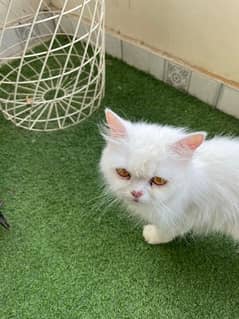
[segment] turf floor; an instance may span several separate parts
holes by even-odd
[[[5,202],[5,212],[12,227],[10,233],[0,228],[0,319],[36,319],[117,318],[163,318],[176,319],[193,318],[228,319],[239,318],[239,259],[238,248],[228,239],[218,236],[203,238],[186,238],[161,246],[150,246],[143,241],[140,229],[115,207],[99,209],[97,197],[101,195],[97,167],[103,143],[96,124],[103,120],[103,108],[107,106],[131,119],[145,119],[151,121],[189,127],[196,130],[207,130],[211,135],[222,132],[239,134],[239,121],[214,110],[205,104],[158,81],[108,56],[106,95],[101,108],[91,118],[72,128],[63,131],[50,133],[36,133],[17,128],[1,116],[0,123],[0,196]]]

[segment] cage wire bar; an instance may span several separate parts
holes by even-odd
[[[62,129],[76,124],[92,114],[99,106],[104,93],[105,72],[104,21],[104,0],[57,0],[53,1],[41,0],[22,0],[22,5],[20,0],[0,0],[0,108],[6,118],[16,125],[30,130],[45,131]]]

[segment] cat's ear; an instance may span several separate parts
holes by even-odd
[[[197,148],[201,145],[202,145],[205,140],[206,136],[206,133],[204,132],[199,132],[195,133],[189,134],[173,144],[173,149],[177,154],[186,156],[191,156]]]
[[[121,118],[115,113],[109,109],[107,107],[105,110],[105,115],[107,124],[110,130],[110,135],[113,137],[125,137],[127,133],[126,128],[127,124],[126,121]]]

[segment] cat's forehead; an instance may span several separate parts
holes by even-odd
[[[172,133],[172,130],[168,127],[163,127],[152,125],[134,125],[132,130],[129,133],[127,147],[127,160],[129,168],[132,171],[137,175],[147,176],[150,175],[155,174],[160,167],[161,163],[167,161],[169,154],[169,148],[172,143],[177,139],[177,134]]]
[[[142,176],[147,176],[152,174],[156,170],[159,165],[160,161],[160,152],[151,147],[148,147],[148,146],[143,149],[135,147],[134,149],[130,149],[129,153],[128,154],[128,161],[127,159],[129,169],[135,174],[133,175]]]
[[[147,159],[149,160],[153,158],[158,158],[156,157],[161,156],[165,153],[168,143],[167,137],[160,134],[162,130],[158,127],[150,126],[143,126],[143,127],[135,125],[130,132],[127,140],[129,149],[131,153],[137,157]]]
[[[115,163],[114,165],[124,167],[130,170],[131,173],[137,176],[148,176],[156,173],[160,168],[161,164],[167,162],[170,155],[170,146],[177,140],[181,133],[179,130],[172,129],[171,127],[154,125],[149,125],[142,123],[132,125],[130,129],[128,130],[126,138],[121,140],[121,142],[117,143],[116,142],[114,155]]]
[[[147,151],[150,152],[154,151],[154,153],[163,149],[167,146],[173,143],[178,139],[181,134],[180,130],[173,128],[169,126],[163,126],[151,124],[139,123],[135,123],[137,124],[132,125],[127,132],[127,139],[129,143],[132,147],[134,146],[138,149],[143,148]]]
[[[163,157],[163,153],[158,146],[152,143],[145,143],[142,139],[139,141],[132,141],[123,146],[120,150],[120,162],[122,159],[123,163],[122,164],[130,171],[132,175],[139,177],[146,177],[150,176],[155,173],[160,162]]]
[[[157,167],[159,167],[159,163],[162,158],[162,154],[158,148],[156,148],[152,145],[140,145],[137,143],[129,144],[131,143],[123,143],[118,145],[112,150],[114,150],[111,154],[111,161],[114,167],[120,167],[125,168],[130,171],[131,174],[138,177],[146,177],[151,175],[156,172]]]

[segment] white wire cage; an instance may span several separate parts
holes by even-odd
[[[104,93],[105,71],[104,28],[104,0],[4,0],[0,0],[0,106],[4,116],[18,126],[31,130],[45,131],[62,129],[76,124],[92,114],[99,106]]]

